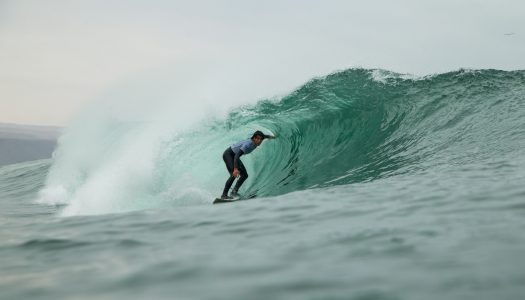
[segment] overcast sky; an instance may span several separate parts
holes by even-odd
[[[211,68],[219,83],[226,76],[246,87],[249,80],[259,81],[259,88],[253,91],[253,97],[263,97],[286,92],[312,77],[351,67],[381,68],[399,72],[420,75],[466,68],[525,69],[525,0],[459,0],[295,1],[244,0],[220,1],[102,0],[48,0],[0,1],[0,122],[52,125],[65,125],[86,103],[131,78],[135,80],[158,72],[160,76],[170,69],[188,70],[196,61],[201,69]]]

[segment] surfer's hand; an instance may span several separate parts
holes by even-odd
[[[239,169],[235,168],[232,175],[234,176],[232,177],[239,177],[240,172]]]

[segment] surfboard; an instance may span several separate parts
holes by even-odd
[[[243,196],[237,197],[233,199],[226,199],[216,198],[213,202],[213,204],[217,204],[235,202],[241,200],[251,199],[256,197],[256,194],[254,193]]]
[[[240,200],[240,198],[229,199],[225,199],[217,198],[213,201],[213,204],[217,204],[226,203],[234,202]]]

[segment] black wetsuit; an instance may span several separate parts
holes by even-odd
[[[223,192],[222,196],[227,196],[229,190],[233,183],[235,179],[233,172],[234,168],[239,169],[240,173],[240,177],[237,182],[233,190],[234,193],[238,193],[237,192],[243,183],[248,177],[248,174],[240,158],[244,153],[242,150],[239,150],[237,154],[229,147],[223,152],[223,159],[230,174],[230,176],[226,182]]]

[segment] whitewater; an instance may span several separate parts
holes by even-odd
[[[0,167],[0,298],[7,299],[433,299],[522,299],[525,295],[525,152],[525,71],[461,70],[417,78],[384,70],[353,68],[313,78],[288,94],[229,107],[223,111],[210,110],[206,102],[176,103],[155,102],[151,95],[133,94],[135,101],[121,96],[123,102],[99,101],[79,115],[60,137],[53,158]],[[256,194],[256,198],[220,205],[210,204],[220,194],[228,175],[221,156],[226,146],[250,136],[256,130],[278,135],[242,159],[250,175],[239,193]],[[134,108],[122,113],[123,103]],[[188,99],[191,93],[176,95]]]

